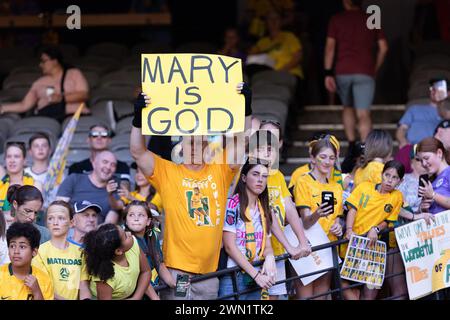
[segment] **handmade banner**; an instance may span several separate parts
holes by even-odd
[[[361,283],[363,283],[376,288],[381,288],[384,280],[386,264],[386,244],[381,241],[377,241],[375,245],[369,245],[369,239],[367,238],[353,235],[350,239],[345,258],[340,274],[342,279],[345,279]]]
[[[435,221],[428,226],[423,219],[413,222],[395,229],[395,234],[405,268],[409,299],[414,300],[430,294],[436,291],[450,286],[450,209],[435,215]]]
[[[242,81],[242,63],[240,59],[226,56],[206,54],[141,54],[141,78],[143,92],[151,98],[151,104],[142,111],[142,133],[146,135],[176,135],[180,136],[191,135],[214,135],[228,133],[243,132],[245,123],[245,100],[243,95],[237,93],[236,87],[238,83]]]
[[[331,248],[328,248],[313,252],[308,256],[297,260],[289,259],[290,262],[297,274],[300,276],[333,267],[332,253]],[[319,224],[315,224],[308,229],[305,229],[305,235],[310,242],[311,246],[315,246],[327,243],[330,241]],[[286,237],[290,244],[295,247],[299,245],[298,240],[290,225],[287,225],[284,231]],[[317,279],[325,274],[325,271],[311,276],[300,278],[301,281],[305,286]]]

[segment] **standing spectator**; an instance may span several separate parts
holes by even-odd
[[[165,215],[165,229],[163,243],[164,262],[175,279],[179,275],[186,275],[203,274],[216,271],[218,266],[227,193],[234,176],[239,168],[239,164],[209,164],[204,162],[202,157],[201,162],[191,163],[186,162],[190,155],[194,159],[196,150],[202,150],[201,155],[207,146],[206,141],[200,145],[198,140],[182,138],[184,163],[178,164],[162,159],[146,149],[141,130],[142,120],[142,109],[151,102],[149,98],[142,94],[136,100],[130,140],[130,151],[138,166],[156,189],[161,196]],[[190,283],[186,294],[188,299],[213,299],[217,297],[219,282],[217,277],[200,282]],[[205,211],[212,224],[207,224],[197,218],[191,204],[191,200],[195,186],[200,188]],[[246,128],[250,128],[251,116],[251,92],[246,84],[238,84],[237,91],[245,95],[245,104]],[[175,296],[175,290],[170,289],[160,293],[162,299],[187,299]],[[227,154],[234,154],[231,149]]]
[[[450,209],[450,177],[449,154],[440,141],[433,137],[429,137],[422,140],[418,145],[417,150],[417,154],[421,161],[422,165],[430,176],[435,176],[433,182],[429,182],[423,187],[419,187],[419,194],[423,197],[422,201],[429,205],[429,212],[435,214]]]
[[[375,244],[379,237],[380,232],[388,227],[388,222],[396,222],[403,204],[403,197],[400,191],[395,189],[401,181],[404,175],[404,167],[400,162],[393,160],[386,163],[383,168],[381,183],[377,183],[366,181],[357,186],[346,200],[346,204],[349,209],[346,220],[346,231],[345,238],[350,239],[352,235],[367,236],[370,240],[370,245]],[[375,289],[364,286],[362,290],[358,288],[354,288],[343,291],[345,299],[350,300],[374,300],[378,293],[378,288]],[[390,248],[390,240],[384,240],[388,248]],[[343,281],[345,288],[349,285],[349,281]],[[361,201],[363,197],[368,200]]]
[[[90,158],[72,164],[69,168],[69,175],[73,173],[91,173],[93,169],[93,163],[95,158],[97,154],[103,151],[108,150],[112,142],[110,129],[105,126],[100,124],[95,125],[91,126],[87,140],[90,148],[91,153]],[[122,180],[130,182],[130,169],[128,165],[124,162],[117,160],[117,164],[115,173],[119,174]]]
[[[376,129],[371,131],[367,137],[364,149],[364,160],[362,166],[355,171],[354,178],[354,183],[355,187],[361,183],[367,181],[377,183],[381,183],[381,175],[385,162],[390,159],[392,155],[393,143],[391,135],[385,131]]]
[[[87,271],[91,277],[90,289],[94,297],[100,300],[121,300],[125,299],[138,300],[142,298],[150,283],[151,274],[149,266],[145,256],[141,251],[137,242],[130,232],[125,232],[121,227],[111,224],[104,224],[97,229],[90,232],[85,236],[85,250]]]
[[[87,101],[89,92],[88,83],[80,70],[76,68],[69,68],[63,61],[61,52],[55,47],[48,47],[41,49],[39,65],[42,71],[43,76],[36,80],[22,101],[14,103],[0,105],[0,114],[7,112],[22,113],[31,109],[36,105],[37,107],[33,113],[37,115],[51,117],[61,122],[63,121],[66,115],[70,115],[75,113],[79,106]],[[83,114],[90,113],[89,109],[85,106],[82,111]]]
[[[305,229],[309,229],[318,222],[330,241],[336,241],[342,234],[342,228],[340,218],[343,212],[342,204],[343,191],[342,187],[337,183],[328,179],[330,172],[334,166],[337,159],[337,149],[331,141],[330,136],[327,136],[311,144],[311,150],[313,169],[308,173],[301,176],[295,181],[294,190],[294,197],[298,212],[302,219]],[[306,297],[318,295],[329,291],[331,282],[331,273],[328,272],[319,278],[306,286],[302,285],[299,279],[295,281],[297,298],[301,299]],[[334,206],[328,206],[324,203],[319,203],[321,195],[323,191],[332,192],[334,202]],[[326,294],[317,299],[328,299]]]
[[[51,239],[40,246],[38,253],[33,260],[33,265],[46,272],[53,281],[55,300],[77,300],[79,296],[80,284],[82,280],[86,281],[88,277],[82,270],[82,260],[81,258],[82,252],[79,247],[72,244],[67,241],[67,236],[73,217],[73,208],[67,202],[61,201],[54,201],[49,206],[47,210],[47,226],[51,233]]]
[[[257,150],[253,152],[259,158],[269,161],[269,175],[267,181],[270,207],[273,214],[273,222],[271,228],[272,233],[276,237],[270,237],[275,257],[281,255],[287,251],[293,259],[295,259],[307,256],[311,253],[311,247],[304,233],[303,224],[299,217],[286,183],[284,176],[277,168],[277,163],[279,152],[277,145],[280,149],[282,144],[281,127],[277,123],[263,122],[260,130],[255,133]],[[271,300],[276,300],[280,296],[287,294],[286,283],[283,283],[272,286],[269,290],[269,295]],[[286,238],[283,231],[286,224],[290,224],[298,240],[299,244],[297,248],[292,247]],[[286,280],[285,264],[285,260],[280,260],[276,262],[277,270],[277,275],[276,282]],[[268,137],[264,140],[264,133]]]
[[[361,140],[364,141],[371,130],[370,106],[372,105],[375,89],[375,78],[384,60],[388,47],[383,31],[379,29],[369,30],[366,25],[368,16],[361,10],[362,0],[343,0],[345,11],[334,16],[330,19],[326,44],[324,64],[325,74],[325,86],[329,92],[333,92],[337,89],[343,105],[343,120],[345,133],[349,144],[348,155],[352,152],[356,140],[355,129],[358,118],[358,129]],[[376,59],[374,59],[372,48],[378,43],[378,51]],[[335,68],[333,72],[333,61],[336,56]],[[354,108],[356,109],[356,118]]]
[[[125,222],[126,230],[132,232],[138,242],[139,246],[146,256],[149,265],[151,270],[151,284],[146,291],[146,295],[153,300],[159,300],[160,298],[152,287],[160,284],[160,279],[171,288],[175,288],[176,282],[175,280],[171,275],[163,261],[163,256],[159,240],[159,230],[155,227],[150,209],[146,202],[143,201],[133,200],[127,206],[125,210]]]
[[[81,174],[77,173],[68,176],[61,184],[57,194],[57,200],[61,200],[73,203],[79,201],[87,200],[93,203],[99,204],[102,209],[101,213],[98,216],[98,223],[100,224],[104,222],[109,223],[117,223],[118,219],[118,214],[111,210],[108,198],[108,193],[106,188],[108,181],[110,181],[116,169],[117,161],[113,153],[109,151],[102,151],[97,153],[92,164],[93,166],[93,171],[89,174]]]
[[[37,255],[40,241],[40,236],[39,232],[33,225],[26,223],[14,222],[7,231],[7,240],[9,256],[11,263],[0,266],[0,295],[3,300],[54,300],[54,294],[52,281],[46,273],[37,268],[32,267],[32,259]]]
[[[98,216],[101,213],[102,209],[99,205],[86,200],[81,201],[76,201],[73,206],[74,210],[73,224],[73,228],[69,232],[67,237],[67,241],[81,248],[84,248],[84,236],[89,232],[97,228],[97,224]]]
[[[223,47],[218,51],[219,54],[241,59],[242,60],[242,64],[244,67],[246,59],[246,55],[243,49],[242,49],[240,41],[241,41],[238,29],[233,27],[230,27],[225,30]]]
[[[8,201],[11,205],[11,214],[15,219],[17,221],[23,223],[32,223],[39,231],[41,236],[40,238],[41,244],[49,240],[51,236],[49,231],[46,227],[35,224],[37,213],[41,210],[43,203],[43,198],[41,192],[36,187],[27,185],[22,186],[18,185],[11,185],[8,190]]]
[[[271,241],[272,214],[269,204],[269,196],[267,187],[268,163],[262,160],[249,158],[242,168],[240,174],[240,178],[237,184],[236,193],[228,201],[226,209],[227,214],[225,220],[223,238],[224,249],[228,255],[227,269],[237,265],[242,268],[246,273],[236,273],[238,291],[245,291],[258,285],[260,289],[240,296],[242,300],[261,300],[261,289],[270,289],[276,281],[276,268]],[[220,281],[219,296],[225,296],[235,292],[231,275],[225,275]],[[262,269],[250,263],[265,259]]]

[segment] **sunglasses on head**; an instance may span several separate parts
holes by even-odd
[[[109,133],[108,132],[100,131],[92,131],[89,133],[89,137],[109,137]]]

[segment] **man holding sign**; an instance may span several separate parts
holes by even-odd
[[[207,55],[208,59],[195,59],[196,55],[189,59],[171,57],[171,63],[167,64],[164,59],[157,55],[151,59],[143,60],[143,90],[152,96],[151,102],[147,95],[141,94],[136,101],[130,143],[130,151],[138,166],[156,189],[161,196],[166,217],[163,247],[164,261],[177,283],[177,287],[161,291],[161,299],[217,299],[219,280],[215,278],[195,283],[189,283],[189,276],[216,271],[221,247],[222,233],[227,192],[241,164],[208,164],[202,159],[196,163],[189,163],[186,154],[197,155],[197,150],[202,154],[207,145],[201,140],[183,138],[184,163],[178,164],[163,159],[146,149],[142,134],[196,135],[243,131],[244,127],[235,126],[240,122],[244,123],[244,108],[241,93],[245,95],[245,122],[249,128],[251,112],[251,94],[247,85],[239,84],[237,94],[235,90],[235,83],[242,79],[241,72],[236,82],[236,77],[231,75],[233,65],[224,59],[229,57]],[[215,100],[222,99],[221,107],[226,115],[233,108],[232,118],[225,128],[220,128],[222,120],[218,114],[214,122],[208,115],[209,110],[219,106],[210,104],[206,106],[200,103],[204,97],[212,97],[202,88],[202,78],[206,77],[206,87],[209,91],[215,84],[224,91],[216,92]],[[187,102],[181,102],[181,92],[198,94],[199,104],[194,108]],[[156,112],[162,112],[170,117],[171,110],[177,110],[173,117],[175,124],[159,119]],[[212,63],[217,61],[222,69],[222,77],[215,77],[216,73]],[[234,107],[224,108],[225,102],[236,101]],[[186,61],[192,64],[189,72],[183,66]],[[182,82],[177,85],[170,84],[176,77]],[[238,61],[235,65],[240,71],[240,59],[232,59]],[[205,61],[211,64],[199,65]],[[158,90],[164,90],[163,96]],[[149,66],[156,67],[149,71]],[[205,214],[198,215],[199,210]],[[183,87],[185,79],[187,87]]]

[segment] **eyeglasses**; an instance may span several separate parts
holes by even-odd
[[[89,137],[102,137],[104,138],[109,137],[109,133],[108,132],[100,131],[93,131],[89,133]]]

